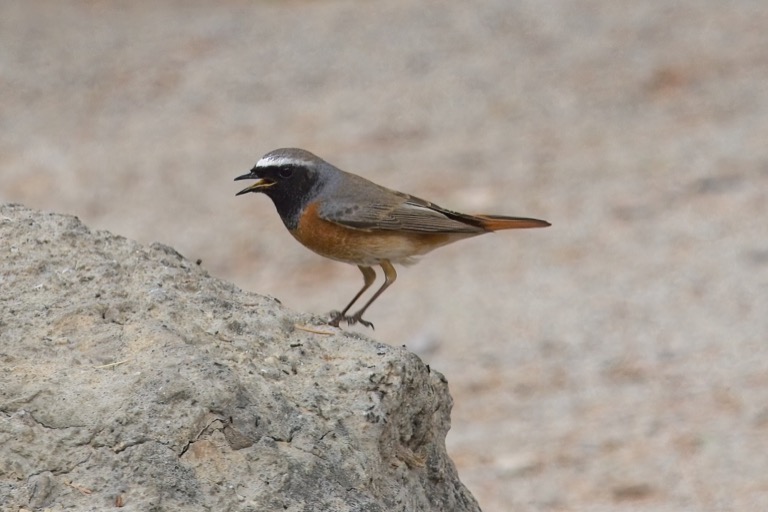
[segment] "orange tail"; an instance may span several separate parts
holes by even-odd
[[[478,215],[474,216],[479,220],[482,227],[490,231],[513,229],[538,228],[550,226],[549,222],[539,219],[519,217],[512,217],[493,215]]]

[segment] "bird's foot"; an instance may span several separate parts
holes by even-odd
[[[328,325],[339,328],[341,322],[345,322],[350,326],[354,325],[358,323],[365,327],[369,327],[375,330],[374,324],[366,320],[362,319],[362,314],[359,312],[354,315],[350,316],[342,315],[342,313],[334,310],[329,313],[331,319],[328,323]]]
[[[349,325],[353,325],[359,323],[365,327],[369,327],[373,330],[375,330],[373,323],[362,319],[361,313],[357,313],[350,317],[345,317],[344,319]]]
[[[343,316],[340,311],[336,311],[334,310],[329,313],[331,317],[331,319],[328,324],[331,326],[336,327],[338,328],[341,321],[346,321],[347,317]]]

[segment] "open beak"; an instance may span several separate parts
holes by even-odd
[[[248,174],[237,177],[234,181],[244,180],[248,179],[252,179],[257,180],[252,184],[235,194],[237,196],[251,192],[258,192],[275,184],[275,182],[269,179],[258,177],[255,172],[252,171]]]

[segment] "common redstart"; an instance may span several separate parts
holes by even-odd
[[[252,179],[256,182],[237,193],[262,192],[272,200],[284,224],[295,239],[311,250],[328,258],[358,266],[364,278],[364,285],[341,312],[332,312],[331,325],[337,327],[342,320],[351,325],[358,323],[373,328],[373,324],[361,318],[366,310],[397,278],[393,264],[411,264],[418,257],[446,244],[497,230],[546,227],[551,223],[539,219],[493,215],[470,215],[448,210],[428,201],[378,185],[362,177],[345,172],[307,151],[294,148],[284,148],[269,152],[258,161],[248,174],[237,177],[234,181]],[[383,268],[385,281],[362,308],[351,316],[345,314],[375,280],[374,264]]]

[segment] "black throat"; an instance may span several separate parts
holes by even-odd
[[[279,182],[275,185],[263,191],[273,202],[285,226],[290,230],[295,230],[298,226],[301,214],[304,208],[309,204],[315,195],[316,176],[301,173],[294,176],[288,180]]]

